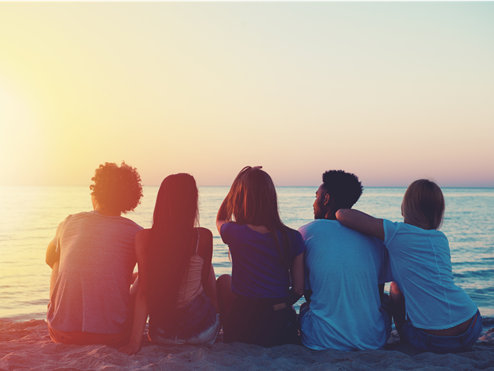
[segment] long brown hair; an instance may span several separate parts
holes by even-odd
[[[442,224],[445,208],[445,203],[443,194],[439,186],[435,183],[426,179],[420,179],[411,183],[407,189],[404,196],[402,206],[402,210],[405,221],[420,228],[428,230],[433,229],[438,229]]]
[[[194,178],[188,174],[173,174],[164,179],[158,192],[149,242],[145,249],[146,259],[146,269],[145,274],[147,290],[147,299],[150,321],[160,321],[167,313],[175,308],[181,283],[185,274],[188,269],[195,235],[194,228],[198,220],[198,190]]]
[[[276,243],[283,264],[289,270],[291,266],[292,259],[290,247],[290,234],[294,231],[283,224],[279,216],[276,189],[270,176],[263,170],[246,166],[239,173],[235,179],[228,194],[227,211],[227,220],[234,221],[240,225],[251,224],[257,226],[265,226],[269,231]],[[279,241],[277,233],[281,231],[282,241]]]

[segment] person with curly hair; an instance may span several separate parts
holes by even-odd
[[[90,186],[93,211],[70,215],[59,225],[54,239],[49,243],[46,254],[46,262],[52,269],[50,288],[50,301],[48,307],[47,319],[50,336],[54,342],[69,344],[111,344],[122,343],[128,340],[132,326],[132,312],[133,304],[130,291],[136,259],[134,247],[135,236],[142,228],[134,222],[120,215],[134,210],[140,202],[142,195],[141,179],[136,169],[122,162],[121,167],[114,163],[106,163],[98,167],[92,180],[94,184]]]

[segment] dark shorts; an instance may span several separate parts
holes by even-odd
[[[291,343],[296,344],[299,342],[296,316],[296,312],[289,303],[288,298],[275,298],[255,299],[246,297],[238,294],[235,299],[231,310],[223,325],[224,337],[224,342],[240,342],[259,345],[267,347]]]
[[[202,293],[195,298],[185,308],[179,308],[170,316],[162,320],[160,326],[150,326],[149,337],[150,340],[161,344],[179,344],[202,345],[209,345],[214,343],[220,329],[220,323],[219,316],[210,302],[210,299]]]
[[[478,310],[467,331],[463,334],[456,336],[438,336],[429,334],[413,326],[410,321],[406,321],[403,327],[403,333],[405,338],[412,347],[420,351],[427,351],[437,353],[445,353],[466,351],[473,346],[478,339],[482,331],[482,318]]]

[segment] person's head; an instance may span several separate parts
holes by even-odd
[[[410,184],[405,193],[402,204],[402,214],[406,223],[428,230],[433,229],[438,229],[442,224],[445,208],[445,203],[443,194],[439,186],[434,182],[424,179],[419,179]]]
[[[114,163],[110,163],[106,162],[104,165],[100,165],[95,171],[95,175],[91,179],[95,183],[90,186],[93,203],[97,209],[110,213],[119,215],[135,209],[138,205],[143,194],[142,192],[141,179],[136,169],[122,162],[121,167]]]
[[[335,212],[342,208],[350,208],[357,202],[361,195],[363,190],[363,187],[357,176],[351,173],[347,173],[341,170],[332,170],[324,173],[322,177],[323,181],[316,193],[316,199],[313,206],[315,219],[335,219]]]
[[[269,175],[258,167],[245,166],[239,173],[232,184],[228,197],[227,210],[227,219],[232,221],[232,216],[236,223],[243,225],[248,224],[261,226],[265,226],[269,229],[281,229],[282,223],[279,216],[276,190],[273,181]]]
[[[194,177],[188,174],[181,173],[168,176],[163,181],[158,192],[153,218],[153,228],[168,228],[176,232],[180,229],[186,228],[187,229],[193,228],[198,217],[198,191]]]
[[[290,236],[294,231],[284,225],[279,215],[278,209],[276,189],[271,177],[259,166],[255,167],[245,166],[239,173],[235,179],[228,194],[227,211],[226,219],[230,221],[234,220],[237,224],[244,225],[249,224],[257,226],[263,226],[267,228],[275,240],[282,262],[287,268],[287,273],[293,259],[290,250]],[[281,242],[278,238],[277,232],[280,232],[282,237]]]
[[[145,250],[147,262],[146,268],[142,273],[145,278],[147,290],[147,299],[150,317],[153,321],[166,315],[178,298],[179,289],[184,276],[189,266],[190,258],[195,251],[194,239],[197,235],[194,230],[198,217],[198,190],[194,178],[188,174],[181,173],[168,176],[163,181],[158,192],[153,218],[153,224],[151,229],[150,238]]]

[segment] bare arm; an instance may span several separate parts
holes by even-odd
[[[201,281],[203,286],[205,286],[209,278],[209,272],[211,268],[212,257],[213,251],[213,236],[210,230],[205,228],[199,228],[200,238],[198,250],[198,254],[204,261],[201,276]]]
[[[222,203],[222,204],[219,209],[216,220],[216,224],[218,231],[221,236],[221,226],[226,223],[228,223],[227,216],[227,211],[228,195],[227,195]]]
[[[128,344],[120,348],[119,351],[131,355],[137,354],[140,350],[144,330],[148,315],[148,308],[146,298],[146,283],[144,274],[141,273],[145,271],[145,261],[144,250],[148,237],[148,231],[144,230],[137,234],[135,240],[135,248],[137,257],[139,274],[137,286],[138,285],[134,306],[134,313],[132,333]]]
[[[56,251],[56,249],[55,240],[52,240],[49,244],[46,251],[46,256],[45,261],[52,269],[54,265],[54,264],[60,260],[60,253]]]
[[[382,219],[378,219],[357,210],[349,209],[341,209],[336,212],[336,217],[339,222],[346,227],[353,229],[365,234],[373,236],[383,241],[385,237],[384,232],[383,221]]]
[[[301,253],[293,259],[292,267],[291,271],[292,277],[292,287],[290,293],[292,304],[296,302],[304,293],[305,280],[304,277],[304,254],[306,253]]]

